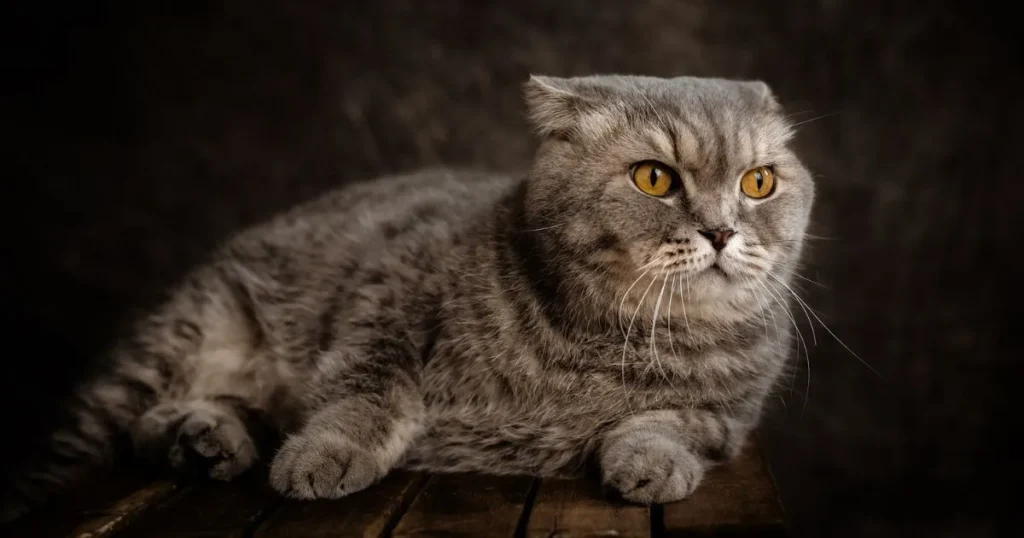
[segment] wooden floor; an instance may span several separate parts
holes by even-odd
[[[161,480],[151,481],[137,475],[113,474],[89,484],[59,506],[40,512],[8,529],[0,529],[1,536],[26,537],[72,536],[77,538],[248,537],[259,538],[377,536],[412,537],[515,537],[786,536],[783,514],[770,473],[753,446],[735,461],[712,472],[694,495],[685,501],[650,508],[612,502],[602,497],[598,484],[589,480],[542,480],[526,477],[489,477],[473,475],[431,475],[396,473],[370,489],[338,501],[301,502],[281,499],[266,487],[265,475],[257,471],[235,483],[183,483]]]

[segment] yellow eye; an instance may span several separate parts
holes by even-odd
[[[669,168],[661,163],[648,161],[640,163],[634,166],[632,170],[632,180],[641,191],[649,195],[659,197],[665,196],[671,192],[676,181],[674,172]]]
[[[768,167],[758,167],[745,172],[741,179],[741,189],[746,196],[756,199],[764,198],[773,193],[775,183],[773,170]]]

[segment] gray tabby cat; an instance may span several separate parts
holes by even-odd
[[[53,435],[52,460],[43,471],[24,475],[4,509],[8,518],[109,457],[117,434],[127,433],[137,456],[178,469],[198,467],[214,479],[231,480],[261,459],[270,459],[270,485],[283,495],[304,499],[341,497],[366,488],[395,468],[552,476],[578,475],[595,463],[605,485],[629,501],[656,504],[690,495],[708,468],[735,455],[758,420],[766,396],[784,368],[792,330],[784,292],[798,259],[813,200],[812,178],[787,145],[793,132],[766,84],[716,79],[595,76],[566,79],[533,76],[524,86],[531,119],[543,140],[526,179],[431,171],[349,186],[236,236],[186,278],[165,304],[140,322],[115,351],[111,363],[78,391],[73,424]],[[258,443],[258,423],[286,436],[276,454]]]

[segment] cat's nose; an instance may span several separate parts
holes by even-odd
[[[710,241],[713,248],[717,251],[721,251],[726,245],[728,241],[735,233],[735,231],[727,229],[720,229],[718,230],[699,230],[698,233],[699,233]]]

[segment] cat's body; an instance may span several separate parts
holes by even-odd
[[[260,459],[272,459],[270,482],[281,493],[302,498],[337,497],[365,488],[397,466],[434,470],[571,476],[596,463],[606,483],[634,502],[664,502],[689,495],[707,467],[736,453],[760,415],[762,402],[784,368],[791,328],[782,290],[798,258],[813,194],[810,177],[785,146],[791,133],[764,84],[715,80],[600,77],[564,80],[533,78],[527,88],[533,121],[546,139],[526,179],[435,170],[346,187],[236,236],[201,266],[115,350],[110,364],[78,392],[74,425],[54,435],[52,464],[21,479],[7,515],[40,498],[49,485],[74,479],[107,455],[114,436],[127,431],[139,456],[181,468],[199,465],[214,478],[231,479]],[[741,174],[756,166],[771,166],[779,191],[755,201],[736,188]],[[673,188],[655,196],[638,186],[636,162],[672,163]],[[288,435],[276,455],[258,446],[255,423]]]

